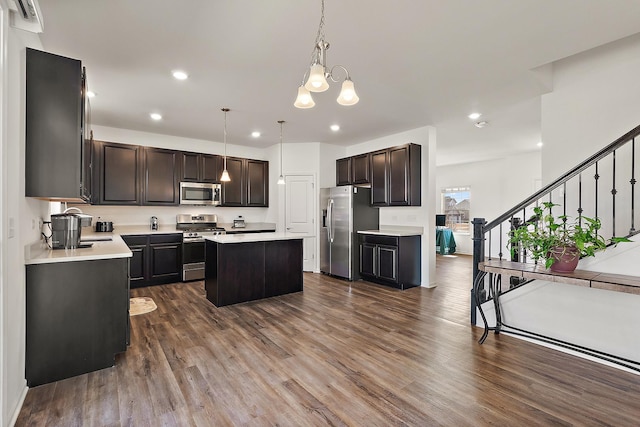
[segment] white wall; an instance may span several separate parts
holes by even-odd
[[[535,183],[541,176],[541,155],[539,151],[530,152],[494,160],[437,167],[436,186],[433,196],[435,200],[437,213],[442,213],[441,202],[441,189],[459,186],[471,186],[470,218],[484,218],[488,223],[529,196],[536,190]],[[471,255],[473,252],[472,229],[470,233],[454,233],[458,253]],[[498,254],[500,245],[496,240],[492,245],[492,254]],[[507,255],[507,248],[503,247],[503,253]]]
[[[638,34],[571,57],[557,62],[553,64],[553,91],[542,96],[542,138],[545,144],[542,150],[543,180],[545,184],[550,182],[582,161],[640,124],[640,103],[637,95],[640,91],[640,34]]]
[[[1,424],[5,426],[11,424],[17,415],[27,390],[24,376],[25,368],[25,282],[24,247],[38,239],[37,218],[41,217],[47,208],[47,203],[38,200],[25,198],[25,160],[25,46],[42,49],[38,35],[7,27],[7,16],[2,13],[2,113],[1,117],[2,141],[2,226],[1,234],[2,261],[2,304],[0,308],[2,315],[1,345],[2,349],[2,368],[1,372],[2,402]],[[6,11],[6,1],[0,2],[2,11]]]

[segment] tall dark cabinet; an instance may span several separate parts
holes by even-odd
[[[91,194],[85,179],[87,175],[83,173],[83,167],[90,168],[90,160],[86,160],[86,154],[84,139],[90,138],[89,125],[85,119],[86,77],[81,61],[33,49],[26,48],[26,91],[25,120],[26,124],[25,171],[25,196],[30,197],[53,198],[89,201]]]

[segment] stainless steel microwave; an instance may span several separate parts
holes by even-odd
[[[211,205],[215,206],[221,204],[221,184],[207,183],[181,182],[180,185],[180,205]]]

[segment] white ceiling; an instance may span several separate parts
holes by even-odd
[[[540,139],[540,95],[548,90],[532,69],[638,32],[640,1],[627,0],[325,0],[325,35],[329,44],[328,65],[342,64],[349,70],[361,102],[349,108],[335,103],[340,84],[336,83],[325,93],[315,94],[316,107],[306,110],[295,109],[292,102],[309,62],[320,18],[320,0],[192,0],[170,1],[146,0],[39,0],[46,28],[41,37],[45,50],[82,60],[87,69],[90,88],[98,94],[92,101],[93,124],[214,141],[222,141],[223,114],[220,109],[228,106],[228,143],[266,148],[279,141],[279,120],[285,120],[284,143],[323,142],[345,146],[427,125],[437,127],[438,165],[494,157],[508,153],[533,150]],[[476,109],[490,125],[478,130],[466,116]],[[175,81],[170,74],[173,69],[184,69],[191,77],[186,81]],[[164,120],[155,123],[148,118],[151,111],[162,113]],[[263,132],[259,140],[249,136],[254,129]],[[341,125],[339,133],[328,130],[333,122]]]

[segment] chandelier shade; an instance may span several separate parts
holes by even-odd
[[[304,87],[306,86],[302,85],[298,89],[298,94],[296,99],[294,103],[294,106],[301,109],[312,108],[315,104],[309,91]]]

